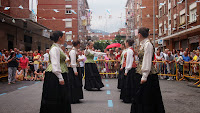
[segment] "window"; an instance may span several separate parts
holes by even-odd
[[[164,21],[164,22],[164,33],[165,35],[167,30],[166,21]]]
[[[171,3],[171,0],[168,0],[168,3]]]
[[[66,5],[65,8],[66,6],[66,10],[65,14],[72,14],[71,7],[72,9],[72,5]]]
[[[177,0],[173,0],[174,2],[173,1],[173,6],[176,6],[177,2]]]
[[[171,9],[169,9],[168,16],[168,23],[170,26],[171,22]]]
[[[186,24],[185,23],[186,20],[185,15],[185,9],[184,9],[180,11],[180,25]]]
[[[159,7],[159,17],[162,17],[162,7],[163,6]]]
[[[139,22],[139,18],[140,20],[139,16],[140,17],[138,14],[137,18],[137,22]]]
[[[162,36],[162,31],[163,31],[162,27],[162,23],[160,24],[159,25],[159,36]]]
[[[71,41],[72,39],[72,31],[68,31],[70,32],[66,32],[65,37],[66,35],[66,41]]]
[[[177,25],[177,21],[176,14],[174,14],[174,27],[175,29]]]
[[[196,22],[197,18],[197,3],[196,2],[192,4],[189,6],[190,11],[189,12],[189,17],[190,23],[195,22]]]
[[[171,25],[168,29],[168,35],[171,35]]]
[[[166,2],[164,5],[164,14],[166,14]]]
[[[67,28],[71,28],[72,26],[72,20],[66,20],[65,23],[65,27]]]

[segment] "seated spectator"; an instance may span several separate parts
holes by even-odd
[[[35,80],[42,80],[43,81],[44,80],[45,70],[43,69],[43,65],[41,63],[38,70],[34,72],[35,76]]]
[[[27,68],[27,72],[25,73],[27,73],[24,78],[26,79],[24,80],[30,80],[30,81],[34,80],[33,72],[30,67],[29,65]]]
[[[175,68],[174,70],[174,65],[175,59],[173,55],[172,57],[172,53],[169,51],[167,57],[166,55],[167,69],[168,74],[174,74],[175,70],[174,72]],[[168,77],[170,78],[166,80],[173,80],[172,77]]]
[[[16,80],[19,81],[23,81],[24,77],[23,75],[23,71],[21,67],[22,66],[19,66],[16,72]]]

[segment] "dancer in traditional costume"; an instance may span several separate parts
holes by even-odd
[[[141,46],[138,55],[139,59],[139,63],[137,67],[135,76],[134,77],[134,83],[133,81],[135,88],[135,95],[132,102],[131,113],[165,113],[164,105],[163,104],[162,97],[159,84],[158,76],[155,68],[152,63],[152,61],[154,57],[153,52],[154,54],[154,50],[153,46],[148,38],[149,34],[149,29],[144,27],[143,27],[139,29],[138,36],[141,42],[140,45]]]
[[[84,89],[89,90],[89,91],[95,89],[101,90],[99,89],[103,87],[104,87],[104,83],[103,85],[102,80],[97,68],[97,67],[94,60],[92,59],[94,59],[94,55],[99,56],[105,55],[107,53],[97,52],[96,52],[92,50],[94,42],[93,44],[93,42],[89,42],[88,45],[88,47],[86,47],[85,54],[85,55],[87,58],[87,60],[85,62],[85,84]]]
[[[123,67],[124,65],[125,69],[124,75],[122,79],[123,83],[121,90],[121,94],[120,97],[123,101],[123,102],[127,103],[131,103],[131,101],[134,95],[134,86],[133,81],[134,83],[135,70],[136,66],[135,59],[135,52],[132,46],[134,44],[134,40],[132,39],[128,39],[125,44],[127,49],[126,53],[124,55],[124,62]]]
[[[124,73],[124,69],[123,65],[124,59],[124,54],[125,54],[127,50],[126,51],[125,45],[123,42],[121,45],[122,53],[120,57],[120,66],[118,78],[118,83],[117,88],[120,89],[122,88],[122,83],[123,85],[122,80]]]
[[[81,70],[78,60],[78,51],[77,51],[80,47],[80,41],[74,41],[72,42],[73,46],[73,47],[69,54],[70,56],[70,63],[71,61],[70,66],[72,67],[69,67],[70,88],[71,92],[70,90],[71,94],[71,103],[78,103],[80,99],[83,99],[82,81],[82,77]]]
[[[40,113],[71,113],[71,107],[69,99],[69,88],[68,73],[68,69],[65,62],[66,58],[65,54],[61,48],[65,41],[65,37],[61,31],[56,31],[51,35],[50,39],[54,41],[55,42],[52,46],[50,50],[50,63],[47,69],[46,69],[44,82],[43,87],[42,99],[41,104]]]

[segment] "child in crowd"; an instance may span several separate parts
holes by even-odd
[[[34,80],[33,72],[30,68],[30,66],[28,66],[27,69],[27,73],[25,77],[25,80],[30,80],[30,81]]]
[[[23,81],[24,77],[23,75],[23,71],[21,67],[19,66],[17,71],[16,72],[16,80],[19,81]]]
[[[43,81],[44,80],[45,70],[43,69],[43,65],[41,63],[38,70],[34,72],[35,76],[35,80],[42,80]]]

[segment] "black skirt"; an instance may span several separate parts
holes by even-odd
[[[78,76],[75,75],[73,69],[74,68],[69,67],[68,70],[69,68],[69,72],[68,76],[69,74],[69,79],[70,87],[71,99],[70,97],[71,103],[75,104],[73,103],[78,103],[80,99],[83,99],[83,94],[82,85],[82,81],[81,68],[78,67],[77,69],[78,73]]]
[[[135,88],[133,83],[134,81],[135,72],[135,68],[132,68],[127,74],[127,75],[126,77],[123,73],[122,82],[122,86],[121,90],[120,99],[122,99],[124,103],[131,103],[133,96],[134,98],[135,91],[134,93],[135,89],[133,88]]]
[[[165,113],[164,105],[163,104],[162,97],[159,84],[158,76],[157,74],[153,74],[148,76],[147,82],[141,85],[140,83],[142,75],[138,74],[137,73],[134,79],[134,84],[136,87],[135,89],[136,93],[134,98],[132,102],[131,111],[131,113]]]
[[[122,79],[124,75],[124,69],[125,71],[124,67],[121,71],[119,68],[118,82],[117,88],[120,89],[122,88],[122,82],[123,84]]]
[[[69,99],[69,84],[68,75],[67,73],[63,73],[62,75],[65,82],[65,85],[60,85],[57,77],[54,73],[50,72],[46,72],[43,86],[43,90],[41,104],[40,113],[71,113],[71,107]]]
[[[96,64],[94,63],[86,63],[85,66],[85,84],[84,89],[88,90],[92,90],[94,88],[98,88],[96,89],[100,90],[100,88],[104,87],[104,83],[103,85],[102,80],[97,68]]]

